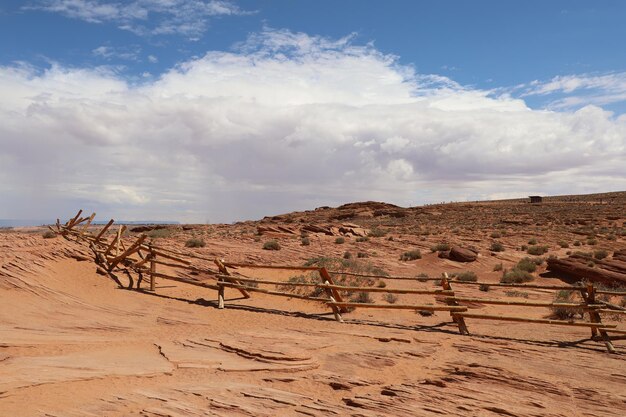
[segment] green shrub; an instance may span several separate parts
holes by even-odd
[[[194,248],[205,247],[206,245],[205,241],[201,239],[197,238],[191,238],[185,242],[185,247],[192,248]]]
[[[309,246],[310,244],[310,239],[307,237],[303,237],[301,240],[301,245],[304,246]]]
[[[345,238],[341,237],[337,237],[335,240],[335,244],[341,244],[345,243]]]
[[[369,293],[364,291],[354,293],[350,296],[350,300],[351,302],[368,304],[366,303],[372,303],[373,301]]]
[[[531,273],[536,271],[537,266],[535,262],[528,258],[523,258],[525,259],[520,260],[515,267],[517,269]]]
[[[281,247],[278,241],[274,240],[268,240],[270,241],[266,241],[263,245],[263,249],[266,250],[279,250],[282,248]]]
[[[490,286],[487,284],[480,284],[479,286],[479,290],[484,292],[488,292],[490,290]]]
[[[602,259],[606,258],[608,255],[608,251],[601,249],[597,250],[595,250],[593,255],[595,259],[601,260]]]
[[[450,250],[450,245],[447,243],[442,243],[439,243],[431,247],[431,252],[437,252],[446,251]]]
[[[495,239],[496,238],[501,238],[502,236],[503,235],[499,232],[495,231],[490,234],[490,237]]]
[[[369,238],[366,236],[360,236],[362,237],[357,237],[356,242],[365,242],[369,241]]]
[[[513,297],[528,298],[529,296],[530,295],[526,292],[519,291],[515,290],[508,290],[510,291],[505,291],[505,295],[509,297]]]
[[[549,251],[549,247],[544,245],[534,245],[536,246],[531,246],[527,249],[527,253],[533,255],[542,255],[548,252]]]
[[[386,232],[383,230],[377,227],[373,227],[368,234],[369,237],[382,237],[386,235]]]
[[[561,320],[569,320],[573,318],[577,314],[582,315],[582,310],[574,308],[569,308],[558,306],[553,306],[550,308],[554,317]],[[555,294],[554,301],[556,303],[567,303],[572,301],[573,295],[571,291],[567,290],[561,290]]]
[[[569,248],[569,244],[565,241],[564,240],[560,240],[559,242],[558,240],[558,245],[562,248]]]
[[[521,251],[527,251],[528,247],[527,245],[522,245],[520,248]]]
[[[576,241],[572,244],[575,246],[581,246],[581,242],[577,240],[578,241]]]
[[[343,255],[343,259],[350,259],[352,258],[352,254],[348,251],[346,251]]]
[[[390,304],[393,304],[397,302],[398,298],[395,294],[392,293],[388,293],[384,295],[384,300]]]
[[[521,270],[515,268],[509,271],[504,271],[503,275],[500,280],[501,283],[509,284],[516,283],[516,284],[520,283],[529,282],[533,280],[534,278],[531,273]]]
[[[146,233],[147,236],[153,239],[167,238],[171,236],[172,236],[173,232],[171,229],[161,228],[163,229],[154,229],[147,232]]]
[[[419,249],[415,249],[417,250],[408,251],[403,253],[400,258],[401,261],[410,261],[418,259],[421,259],[422,257],[421,253]]]
[[[45,239],[56,238],[57,234],[54,232],[50,230],[43,232],[42,237]]]
[[[365,252],[358,252],[357,254],[357,258],[367,258],[370,256]]]
[[[597,244],[597,239],[593,238],[589,238],[591,239],[587,239],[587,244],[592,246]]]
[[[490,247],[490,251],[497,252],[501,252],[505,250],[505,249],[502,243],[498,242],[493,242]]]
[[[537,239],[535,238],[531,238],[528,242],[529,245],[536,245],[537,243]]]
[[[494,272],[501,271],[503,270],[503,264],[501,263],[497,264],[496,264],[493,269]]]
[[[457,275],[457,280],[467,282],[475,282],[479,279],[478,278],[475,272],[471,271],[466,271]]]

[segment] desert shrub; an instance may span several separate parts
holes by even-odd
[[[557,242],[560,247],[563,248],[569,248],[569,244],[565,241],[563,240],[561,240]]]
[[[549,247],[544,245],[534,245],[536,246],[531,246],[527,249],[527,253],[533,255],[542,255],[548,252],[549,251]]]
[[[58,235],[56,233],[50,230],[46,231],[42,234],[42,236],[45,240],[46,239],[54,238]]]
[[[428,274],[424,273],[420,273],[419,275],[418,273],[417,280],[420,282],[427,282],[429,277]]]
[[[587,244],[592,246],[597,244],[597,239],[593,238],[589,238],[588,240],[587,238]]]
[[[303,237],[301,240],[301,245],[304,246],[309,246],[310,244],[310,239],[307,237]]]
[[[511,284],[512,283],[522,283],[532,281],[534,278],[531,273],[515,268],[509,271],[504,271],[503,275],[500,280],[501,283]]]
[[[377,287],[380,288],[385,288],[387,285],[385,281],[381,280],[379,282],[378,280]]]
[[[428,317],[433,315],[434,313],[433,311],[427,310],[418,310],[417,313],[421,315],[423,317]]]
[[[417,250],[413,250],[405,252],[401,255],[400,260],[403,261],[409,261],[423,258],[419,249],[415,249]]]
[[[386,293],[384,297],[383,296],[384,300],[390,304],[394,304],[397,302],[398,298],[398,296],[394,294],[390,293]]]
[[[387,239],[387,241],[394,241],[394,240],[393,236],[389,236]]]
[[[259,242],[261,241],[261,237],[260,236],[256,236],[253,238],[255,242]]]
[[[470,282],[476,282],[478,279],[476,274],[472,271],[464,271],[466,272],[459,273],[457,276],[457,280],[461,281]]]
[[[502,236],[501,232],[495,231],[490,234],[490,237],[495,239],[497,238],[501,238]]]
[[[509,297],[513,297],[528,298],[529,296],[530,295],[526,292],[519,291],[515,290],[508,290],[510,291],[505,291],[505,295]]]
[[[596,259],[600,260],[606,258],[608,255],[608,251],[601,249],[597,250],[595,250],[593,256]]]
[[[484,292],[488,292],[490,290],[490,286],[487,284],[480,284],[479,286],[479,290]]]
[[[345,243],[345,238],[341,237],[337,237],[335,240],[335,244],[341,244]]]
[[[497,264],[496,264],[493,269],[494,272],[501,271],[503,270],[503,264],[501,263]]]
[[[578,241],[576,241],[572,244],[575,246],[581,246],[581,242],[577,240]]]
[[[447,243],[441,242],[443,243],[439,243],[431,247],[431,252],[446,251],[450,250],[450,245]]]
[[[206,245],[205,241],[199,238],[191,238],[185,242],[185,247],[192,248],[194,248],[205,247]]]
[[[364,291],[359,291],[361,292],[354,293],[350,296],[349,300],[352,302],[358,303],[362,303],[366,304],[369,303],[373,303],[373,301],[369,293]]]
[[[528,246],[526,245],[522,245],[520,248],[521,251],[526,251],[528,248]]]
[[[606,239],[610,241],[614,241],[616,240],[616,236],[614,234],[610,234],[606,236]]]
[[[370,256],[365,252],[358,252],[357,254],[357,258],[367,258]]]
[[[570,250],[566,251],[566,255],[568,255],[568,256],[572,254],[572,252],[573,251]]]
[[[386,235],[386,232],[383,230],[377,227],[373,227],[368,234],[369,237],[382,237]]]
[[[535,238],[531,238],[528,242],[529,245],[536,245],[537,243],[537,239]]]
[[[535,262],[534,262],[529,258],[525,258],[521,260],[520,260],[515,267],[517,269],[531,273],[536,271],[537,266]]]
[[[490,247],[490,251],[497,252],[501,252],[505,250],[503,244],[499,242],[493,242]]]
[[[348,251],[346,251],[343,255],[343,259],[350,259],[352,258],[352,254]]]
[[[270,241],[266,241],[263,245],[263,249],[266,250],[279,250],[282,248],[281,247],[278,241],[274,240],[268,240]]]
[[[356,242],[365,242],[369,241],[369,238],[366,236],[360,236],[362,237],[357,237]]]
[[[573,318],[577,314],[582,314],[582,310],[574,308],[569,308],[557,306],[554,306],[550,308],[554,317],[561,320],[568,320]],[[566,290],[561,290],[555,294],[554,301],[556,303],[564,303],[571,302],[573,297],[572,291]]]

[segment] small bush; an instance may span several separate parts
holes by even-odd
[[[147,236],[153,239],[167,238],[173,235],[173,231],[165,228],[162,229],[155,229],[151,230],[146,233]]]
[[[301,245],[304,246],[309,246],[310,244],[310,239],[307,237],[303,237],[301,240]]]
[[[497,252],[501,252],[505,250],[505,249],[502,243],[498,242],[493,242],[490,247],[490,251]]]
[[[345,238],[341,237],[337,237],[335,240],[335,244],[341,244],[345,243]]]
[[[569,308],[557,306],[552,306],[551,310],[553,314],[557,319],[564,320],[568,320],[573,318],[577,314],[582,315],[582,310],[573,308]],[[556,303],[566,303],[572,301],[572,292],[568,290],[562,290],[555,294],[554,301]]]
[[[548,246],[540,245],[534,245],[536,246],[531,246],[527,249],[527,253],[529,254],[538,256],[546,253],[550,250]]]
[[[587,240],[587,244],[592,246],[597,244],[597,239],[593,238],[591,238]]]
[[[461,281],[470,282],[476,282],[478,279],[476,273],[475,273],[471,271],[466,271],[457,275],[457,280]]]
[[[372,303],[373,301],[369,293],[367,292],[362,291],[357,293],[353,293],[350,297],[350,301],[352,302],[359,303],[364,303],[364,304],[368,303]]]
[[[403,253],[400,258],[401,261],[410,261],[418,259],[421,259],[422,257],[421,253],[419,249],[415,249],[417,250],[408,251]]]
[[[263,249],[266,250],[279,250],[282,248],[281,247],[278,241],[274,240],[268,240],[270,241],[266,241],[263,245]]]
[[[527,251],[528,247],[527,245],[522,245],[520,248],[521,251]]]
[[[387,233],[383,230],[377,227],[374,228],[369,231],[368,236],[370,237],[384,237],[386,234]]]
[[[56,233],[50,230],[46,231],[42,234],[42,236],[45,240],[46,239],[54,238],[58,235]]]
[[[488,292],[490,290],[490,286],[487,284],[480,284],[479,286],[479,290],[484,292]]]
[[[343,259],[350,259],[352,258],[352,254],[350,252],[346,251],[343,255]]]
[[[367,258],[370,256],[365,252],[358,252],[357,254],[357,258]]]
[[[501,271],[503,270],[503,264],[501,263],[497,264],[496,264],[493,269],[494,272]]]
[[[497,238],[501,238],[502,236],[503,235],[499,232],[495,231],[490,234],[490,237],[495,239]]]
[[[365,242],[369,241],[369,238],[366,236],[361,236],[356,239],[356,242]]]
[[[513,269],[509,271],[504,271],[503,275],[499,282],[508,284],[513,283],[522,283],[531,281],[535,278],[529,272],[517,269]]]
[[[531,238],[528,242],[529,245],[536,245],[537,243],[537,239],[535,238]]]
[[[192,248],[194,248],[205,247],[206,245],[205,241],[201,239],[197,238],[191,238],[185,242],[185,247]]]
[[[385,281],[381,280],[379,282],[378,280],[377,287],[380,288],[385,288],[387,285]]]
[[[418,310],[417,313],[421,315],[423,317],[428,317],[433,315],[434,313],[433,311],[427,310]]]
[[[577,240],[578,241],[576,241],[572,244],[575,246],[581,246],[581,242]]]
[[[558,240],[558,245],[562,248],[569,248],[569,244],[565,241],[564,240],[560,240],[559,242]]]
[[[399,297],[394,294],[390,293],[386,293],[388,294],[385,294],[384,299],[387,303],[393,304],[397,302],[398,298]]]
[[[520,260],[515,267],[517,269],[531,273],[536,271],[537,266],[535,262],[528,258],[523,258],[525,259]]]
[[[605,258],[608,256],[608,252],[605,250],[601,249],[599,250],[595,250],[593,256],[596,259],[600,260]]]
[[[529,296],[530,295],[526,292],[519,291],[515,290],[508,290],[510,291],[505,291],[505,295],[509,297],[513,297],[528,298]]]
[[[431,247],[431,252],[437,252],[446,251],[450,250],[450,245],[447,243],[439,243]]]
[[[387,239],[387,241],[394,241],[394,240],[393,236],[389,236]]]

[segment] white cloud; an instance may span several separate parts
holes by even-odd
[[[120,29],[128,30],[140,35],[166,35],[177,34],[196,39],[208,29],[208,19],[218,16],[228,16],[250,14],[227,0],[143,0],[121,1],[99,0],[41,0],[33,5],[24,8],[31,10],[40,10],[58,14],[92,23],[103,23],[110,22],[118,25]]]
[[[175,218],[188,221],[224,221],[350,201],[376,199],[404,205],[428,202],[486,198],[492,195],[526,195],[530,192],[571,193],[626,189],[626,116],[616,116],[593,105],[574,112],[535,111],[528,108],[523,101],[463,87],[442,76],[419,74],[369,45],[354,45],[350,37],[334,40],[266,28],[232,52],[211,51],[201,58],[183,63],[160,76],[146,78],[143,84],[133,85],[107,69],[79,69],[54,66],[43,73],[25,65],[0,68],[0,139],[1,143],[0,192],[11,202],[0,206],[0,217],[15,217],[15,213],[28,213],[32,218],[66,213],[28,212],[53,207],[72,211],[77,205],[124,218]]]
[[[556,109],[572,109],[591,104],[601,106],[626,101],[626,72],[613,73],[597,75],[591,74],[584,74],[561,76],[557,76],[546,82],[536,80],[529,84],[517,87],[522,91],[521,97],[537,96],[550,98],[546,107]]]
[[[103,45],[92,50],[92,54],[97,57],[107,60],[115,59],[119,59],[129,61],[138,61],[141,50],[138,46],[128,46],[120,48],[116,48],[109,46],[105,46]]]
[[[152,55],[148,55],[148,57],[147,58],[150,63],[156,63],[158,62],[158,58],[156,56]]]

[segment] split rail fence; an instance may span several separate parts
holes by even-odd
[[[135,239],[123,239],[127,226],[121,225],[112,234],[114,221],[110,221],[95,234],[88,230],[95,217],[95,213],[87,217],[81,217],[82,209],[74,217],[63,224],[57,219],[56,228],[49,228],[67,239],[87,244],[93,252],[98,273],[111,277],[122,288],[118,273],[126,274],[129,283],[127,287],[141,289],[144,278],[148,278],[149,291],[156,291],[156,279],[169,280],[206,288],[217,291],[217,308],[225,308],[225,290],[230,289],[238,291],[246,299],[256,292],[274,296],[302,299],[324,303],[332,312],[337,321],[343,322],[343,314],[355,308],[398,309],[426,312],[447,311],[461,334],[470,335],[465,319],[491,320],[590,328],[592,340],[602,340],[610,353],[616,352],[611,334],[626,335],[626,330],[617,329],[617,325],[601,322],[604,314],[619,315],[626,314],[625,308],[597,299],[598,294],[626,296],[626,292],[610,291],[596,288],[593,284],[581,285],[547,285],[491,283],[453,280],[444,273],[441,278],[390,276],[360,274],[343,271],[330,271],[323,267],[280,266],[233,263],[218,259],[212,259],[193,253],[185,253],[147,243],[147,235],[141,234]],[[461,296],[454,292],[451,284],[465,286],[484,286],[499,288],[548,290],[553,291],[574,291],[580,294],[582,302],[560,302],[522,301]],[[467,303],[483,305],[504,305],[512,307],[573,309],[587,315],[590,321],[559,320],[553,319],[481,314],[468,311]],[[434,303],[406,304],[346,301],[343,297],[355,293],[379,293],[432,296]],[[252,269],[265,269],[319,274],[319,282],[291,282],[254,278],[235,273],[239,268]],[[413,283],[431,283],[441,288],[395,288],[364,286],[338,285],[332,276],[364,278],[386,281],[405,281]],[[299,287],[310,288],[315,295],[305,295],[292,292]],[[274,286],[274,289],[260,288],[260,285]],[[135,285],[133,274],[139,277]],[[164,272],[156,271],[159,264]],[[107,235],[114,235],[109,240]]]

